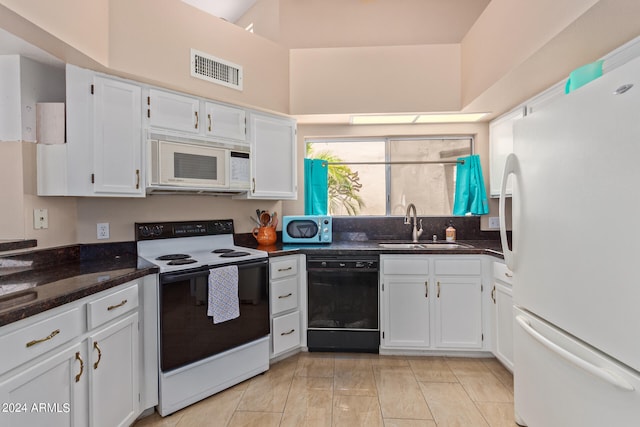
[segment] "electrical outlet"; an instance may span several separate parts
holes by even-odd
[[[109,223],[98,223],[97,226],[97,239],[109,239]]]
[[[488,220],[489,220],[489,224],[488,225],[489,229],[499,229],[500,227],[500,217],[489,217]]]
[[[46,209],[34,209],[34,229],[48,229],[48,210]]]

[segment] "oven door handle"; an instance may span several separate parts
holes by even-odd
[[[160,280],[162,284],[171,283],[179,281],[192,279],[197,277],[208,276],[209,272],[209,268],[203,268],[203,269],[187,272],[180,272],[164,273],[160,275],[161,280]],[[239,270],[263,265],[268,264],[268,260],[266,258],[265,260],[255,261],[249,261],[249,262],[233,264],[237,266]],[[213,266],[211,268],[216,268],[219,266]]]

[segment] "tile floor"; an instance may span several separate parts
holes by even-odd
[[[164,418],[155,413],[135,423],[135,427],[156,426],[260,426],[327,426],[442,427],[446,426],[485,427],[517,426],[513,420],[513,379],[511,374],[494,358],[472,358],[393,356],[335,353],[301,353],[271,365],[269,371]]]

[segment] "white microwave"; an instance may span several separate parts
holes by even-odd
[[[249,152],[216,145],[197,144],[151,139],[149,143],[148,160],[149,165],[148,186],[148,191],[166,190],[173,191],[189,190],[202,191],[233,191],[237,192],[249,189],[250,161]]]

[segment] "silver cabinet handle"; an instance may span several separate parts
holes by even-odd
[[[496,304],[496,288],[494,284],[491,294],[491,298],[492,298],[494,304]]]
[[[195,113],[195,129],[198,129],[199,115],[197,111],[193,112]]]
[[[504,273],[506,277],[511,278],[513,277],[513,274],[507,273],[506,272]]]
[[[208,131],[211,132],[212,130],[212,115],[210,114],[208,114]]]
[[[280,335],[283,336],[293,334],[291,333],[295,332],[295,329],[291,329],[290,331],[281,333]]]
[[[291,294],[293,293],[289,293],[286,295],[281,295],[277,297],[280,299],[282,299],[287,298],[293,295]]]
[[[438,280],[437,285],[437,298],[440,298],[440,283]]]
[[[278,269],[279,272],[282,272],[292,270],[292,267],[290,266],[291,267],[283,268]]]
[[[428,298],[429,290],[429,286],[428,281],[425,281],[425,298]]]

